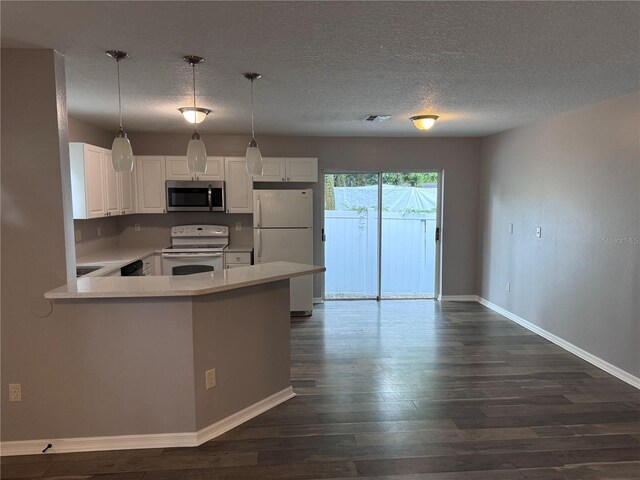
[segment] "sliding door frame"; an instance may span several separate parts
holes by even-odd
[[[433,299],[438,300],[440,296],[442,277],[442,267],[441,256],[443,240],[442,233],[442,216],[443,198],[444,170],[432,169],[423,170],[411,169],[394,169],[392,170],[362,171],[340,171],[336,170],[322,171],[322,198],[323,202],[322,215],[322,251],[323,265],[325,262],[325,251],[326,245],[325,228],[324,201],[326,200],[325,183],[325,175],[351,174],[356,175],[377,175],[378,179],[378,227],[377,257],[378,261],[377,276],[377,293],[375,298],[378,302],[382,300],[382,217],[382,196],[383,184],[382,175],[385,173],[438,173],[437,190],[437,200],[436,227],[437,235],[435,245],[436,249],[435,256],[435,268],[434,295]],[[323,282],[322,290],[322,300],[325,301],[325,286]],[[323,274],[323,281],[325,277]]]

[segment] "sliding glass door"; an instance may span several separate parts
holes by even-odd
[[[434,298],[437,294],[437,283],[436,278],[438,245],[436,239],[438,222],[439,188],[438,172],[385,172],[373,174],[325,174],[325,222],[324,227],[326,272],[325,277],[325,299],[405,298]]]
[[[438,203],[437,173],[382,173],[382,226],[381,285],[380,298],[435,298],[435,276],[437,207]]]
[[[325,216],[324,223],[325,253],[325,263],[327,270],[325,274],[325,299],[375,299],[379,296],[378,259],[378,202],[378,174],[325,174]]]

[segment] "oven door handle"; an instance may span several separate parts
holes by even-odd
[[[208,202],[209,210],[212,210],[213,207],[212,202],[212,185],[209,185],[208,190]]]
[[[220,253],[196,253],[192,254],[178,253],[163,253],[162,256],[166,258],[192,258],[215,257],[220,257],[224,254]]]

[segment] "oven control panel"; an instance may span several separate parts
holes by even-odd
[[[220,225],[186,225],[182,226],[174,226],[171,230],[171,238],[180,237],[228,237],[229,233],[228,226]]]

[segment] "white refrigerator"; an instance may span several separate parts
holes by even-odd
[[[279,261],[286,261],[307,264],[313,264],[313,212],[312,189],[303,190],[253,190],[254,252],[255,264]],[[311,316],[313,303],[313,275],[302,276],[290,279],[290,305],[291,315]]]

